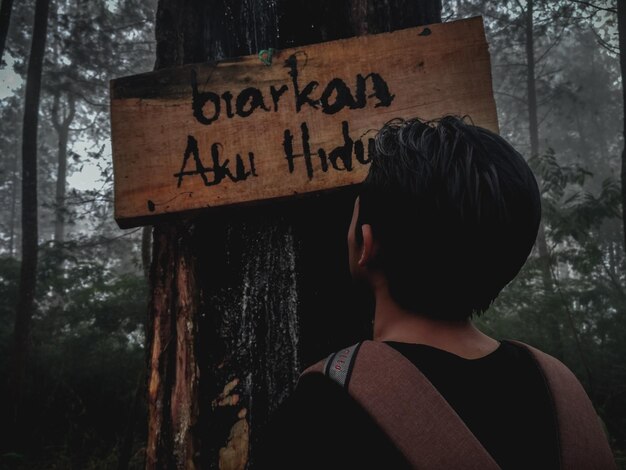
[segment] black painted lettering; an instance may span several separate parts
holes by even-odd
[[[290,130],[286,129],[284,132],[283,148],[284,148],[285,157],[288,163],[288,168],[290,173],[294,173],[294,159],[297,155],[294,154],[293,147],[293,136]]]
[[[279,88],[277,89],[273,84],[270,88],[270,92],[272,97],[274,108],[274,112],[278,112],[278,104],[281,97],[288,89],[288,85],[283,85]]]
[[[350,90],[344,81],[338,78],[335,78],[329,82],[324,91],[320,99],[323,112],[327,114],[334,114],[340,111],[345,107],[353,108],[356,106]],[[329,101],[334,94],[334,101],[331,105]]]
[[[231,180],[235,182],[240,181],[247,179],[247,177],[251,175],[251,171],[246,171],[241,155],[237,153],[236,158],[236,172],[235,177],[231,176]]]
[[[192,101],[193,116],[202,124],[209,125],[218,119],[220,114],[220,97],[216,93],[210,92],[199,92],[198,89],[196,72],[193,68],[191,71]],[[207,117],[204,112],[205,105],[210,102],[213,107],[213,113],[211,117]]]
[[[236,100],[236,114],[242,117],[249,117],[256,109],[260,108],[266,111],[271,111],[265,105],[261,91],[253,87],[249,87],[240,92]]]
[[[327,172],[328,170],[328,161],[326,153],[324,149],[320,148],[317,153],[320,159],[321,167],[323,172]]]
[[[254,154],[253,152],[249,152],[248,154],[251,171],[252,176],[258,176],[256,172],[256,169],[254,161]]]
[[[302,123],[301,126],[302,138],[303,150],[307,172],[307,177],[308,175],[309,180],[313,178],[313,168],[311,158],[311,154],[309,140],[309,131],[308,127],[306,123]]]
[[[187,146],[185,151],[182,165],[179,173],[173,175],[178,178],[178,182],[177,187],[180,188],[182,184],[183,177],[185,176],[200,175],[205,185],[209,186],[216,183],[209,182],[206,176],[207,170],[203,165],[199,155],[199,151],[197,141],[193,136],[188,136]],[[189,171],[185,171],[188,160],[192,154],[195,162],[195,170]]]
[[[188,141],[180,172],[173,175],[178,179],[178,186],[180,189],[184,177],[191,176],[200,176],[205,186],[213,186],[221,183],[227,177],[234,182],[243,181],[252,176],[257,176],[254,164],[254,155],[251,151],[249,155],[250,171],[246,170],[242,157],[237,153],[235,163],[236,167],[234,177],[229,168],[230,161],[227,159],[220,163],[220,148],[223,146],[219,143],[215,143],[211,145],[211,153],[212,167],[205,167],[202,162],[200,157],[197,140],[192,136],[188,136]],[[191,170],[186,169],[189,159],[192,155],[195,163],[195,169]],[[211,173],[213,176],[211,180],[206,175]]]
[[[283,146],[285,154],[285,157],[288,163],[288,168],[291,175],[295,170],[294,160],[297,158],[304,158],[308,178],[312,180],[313,174],[313,170],[311,158],[309,139],[309,132],[307,124],[302,122],[301,126],[303,150],[304,154],[298,154],[294,153],[293,144],[293,135],[289,129],[285,129],[284,136]]]
[[[232,118],[235,116],[234,115],[232,107],[232,102],[233,96],[231,92],[227,91],[222,94],[222,98],[224,101],[226,105],[226,114],[228,118]]]
[[[309,96],[320,83],[316,81],[312,81],[307,84],[301,92],[298,80],[297,58],[295,54],[292,54],[285,62],[285,67],[290,69],[289,75],[291,76],[294,90],[296,105],[296,111],[299,112],[305,103],[316,109],[318,108],[319,100],[312,100]]]
[[[395,97],[390,91],[386,81],[377,73],[371,73],[365,76],[358,74],[354,105],[353,109],[360,109],[365,107],[368,98],[377,98],[378,100],[374,107],[389,107],[393,101]],[[373,92],[367,96],[367,86],[368,80],[371,81]]]
[[[349,134],[349,127],[347,121],[342,121],[342,132],[344,140],[344,145],[337,147],[330,152],[328,157],[331,164],[335,170],[342,171],[346,170],[349,171],[353,170],[352,159],[353,145],[354,143]],[[338,165],[340,160],[343,164],[343,166]]]
[[[215,143],[211,145],[211,153],[213,168],[207,168],[207,171],[212,171],[214,174],[214,179],[209,186],[219,184],[227,175],[232,181],[233,177],[228,168],[229,160],[227,159],[222,163],[220,163],[220,158],[219,149],[223,146],[219,143]]]
[[[365,155],[364,145],[361,139],[357,140],[354,144],[354,151],[356,159],[359,163],[364,164],[368,164],[371,162],[375,149],[375,140],[372,138],[368,138],[368,149],[367,158]]]

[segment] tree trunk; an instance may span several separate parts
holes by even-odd
[[[148,336],[149,359],[148,400],[149,421],[146,468],[219,468],[240,469],[254,466],[255,446],[267,419],[294,386],[302,367],[345,345],[371,336],[372,306],[367,302],[358,303],[352,294],[345,242],[355,190],[347,189],[332,194],[211,213],[173,225],[160,224],[154,227]],[[366,1],[245,0],[234,5],[223,0],[195,1],[160,0],[157,13],[157,68],[255,53],[268,47],[282,48],[440,21],[441,1],[435,0],[416,2],[406,0]]]
[[[527,0],[527,6],[525,14],[526,46],[525,44],[527,63],[527,94],[528,108],[529,130],[531,153],[531,158],[537,157],[539,153],[539,134],[537,110],[536,85],[534,47],[534,22],[533,18],[534,10],[534,0]]]
[[[530,152],[531,158],[539,157],[539,132],[536,87],[534,43],[534,0],[527,0],[525,16],[527,75],[527,95],[530,143]],[[549,296],[554,292],[554,286],[552,280],[550,255],[547,243],[543,218],[540,223],[536,242],[538,255],[541,261],[542,282],[545,295]],[[563,348],[559,321],[555,312],[545,318],[552,347],[551,353],[560,358],[563,358]],[[542,181],[538,181],[540,188]]]
[[[11,203],[9,227],[9,255],[12,257],[17,254],[15,251],[16,217],[17,201],[17,189],[19,180],[18,175],[18,157],[17,153],[14,153],[12,174],[11,179]]]
[[[626,6],[622,0],[617,2],[618,25],[620,60],[623,94],[623,103],[625,116],[624,123],[624,137],[626,140],[626,87],[624,84],[624,80],[626,80]],[[622,151],[621,172],[622,202],[622,215],[624,231],[624,248],[626,251],[626,145]]]
[[[58,144],[58,149],[57,153],[58,157],[55,206],[55,223],[54,240],[56,244],[60,244],[64,242],[65,236],[65,219],[66,207],[65,203],[66,195],[67,165],[67,155],[70,127],[73,121],[75,114],[75,103],[73,95],[67,94],[65,106],[60,110],[61,92],[57,91],[54,96],[52,115],[52,124],[57,134]]]
[[[1,0],[0,11],[0,65],[2,64],[2,60],[9,28],[12,8],[13,0]]]
[[[9,386],[11,413],[9,421],[13,426],[13,435],[20,436],[20,431],[26,423],[20,423],[20,406],[24,393],[24,382],[29,345],[30,327],[34,306],[36,283],[38,248],[37,165],[37,139],[39,104],[43,60],[46,38],[49,0],[37,0],[36,5],[32,44],[27,74],[22,144],[22,256],[17,306],[14,331],[14,345]]]
[[[145,279],[149,284],[149,278],[151,258],[152,254],[151,252],[152,248],[152,226],[146,226],[142,228],[141,258],[142,260],[142,267]]]

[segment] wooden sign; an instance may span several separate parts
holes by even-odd
[[[159,215],[295,195],[360,183],[367,174],[374,135],[384,123],[394,118],[436,118],[447,114],[468,115],[476,125],[499,131],[492,90],[489,55],[481,17],[464,20],[277,51],[271,50],[259,54],[216,63],[194,64],[119,79],[111,81],[111,112],[115,194],[115,217],[121,228],[151,223]]]

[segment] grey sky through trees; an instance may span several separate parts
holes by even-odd
[[[137,430],[144,429],[145,411],[140,407],[132,412],[139,374],[144,368],[144,333],[147,291],[141,257],[142,230],[121,231],[113,221],[111,160],[108,107],[108,79],[153,70],[156,55],[154,27],[157,0],[52,0],[40,105],[38,151],[40,254],[33,326],[32,372],[26,398],[32,406],[33,442],[24,452],[29,463],[20,468],[35,468],[43,462],[62,468],[110,468],[125,432],[118,423],[137,422]],[[546,291],[536,253],[478,323],[487,333],[500,338],[514,337],[554,353],[560,346],[563,361],[582,379],[608,429],[613,447],[623,456],[626,451],[626,260],[624,251],[619,178],[624,113],[617,37],[616,0],[595,0],[591,2],[534,0],[534,43],[539,151],[531,165],[544,182],[543,211],[550,262],[551,289]],[[0,357],[7,357],[13,326],[20,256],[20,155],[26,67],[32,31],[34,0],[21,0],[14,5],[4,59],[8,63],[0,69],[0,323]],[[493,84],[502,134],[528,159],[530,151],[527,100],[527,66],[520,7],[527,1],[443,0],[443,21],[483,14],[492,58]],[[53,243],[58,139],[50,120],[56,89],[61,89],[61,109],[69,93],[76,99],[76,116],[69,135],[66,239],[63,243]],[[130,468],[140,468],[145,435],[138,430],[132,447]],[[548,322],[558,331],[562,345],[557,345],[546,329]],[[6,374],[7,361],[0,360],[0,378]]]

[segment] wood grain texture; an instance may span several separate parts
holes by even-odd
[[[150,223],[159,215],[289,196],[341,187],[361,182],[367,173],[369,156],[368,147],[377,129],[390,119],[418,117],[432,119],[448,114],[467,115],[478,125],[497,131],[498,127],[491,83],[489,55],[481,18],[452,22],[283,50],[274,53],[272,66],[266,66],[254,55],[214,63],[192,64],[111,81],[111,112],[115,183],[115,217],[121,227]],[[303,97],[298,111],[296,87]],[[197,102],[205,105],[193,107],[194,93]],[[294,158],[288,159],[290,144]],[[345,101],[338,97],[344,91]],[[378,82],[371,74],[379,74]]]

